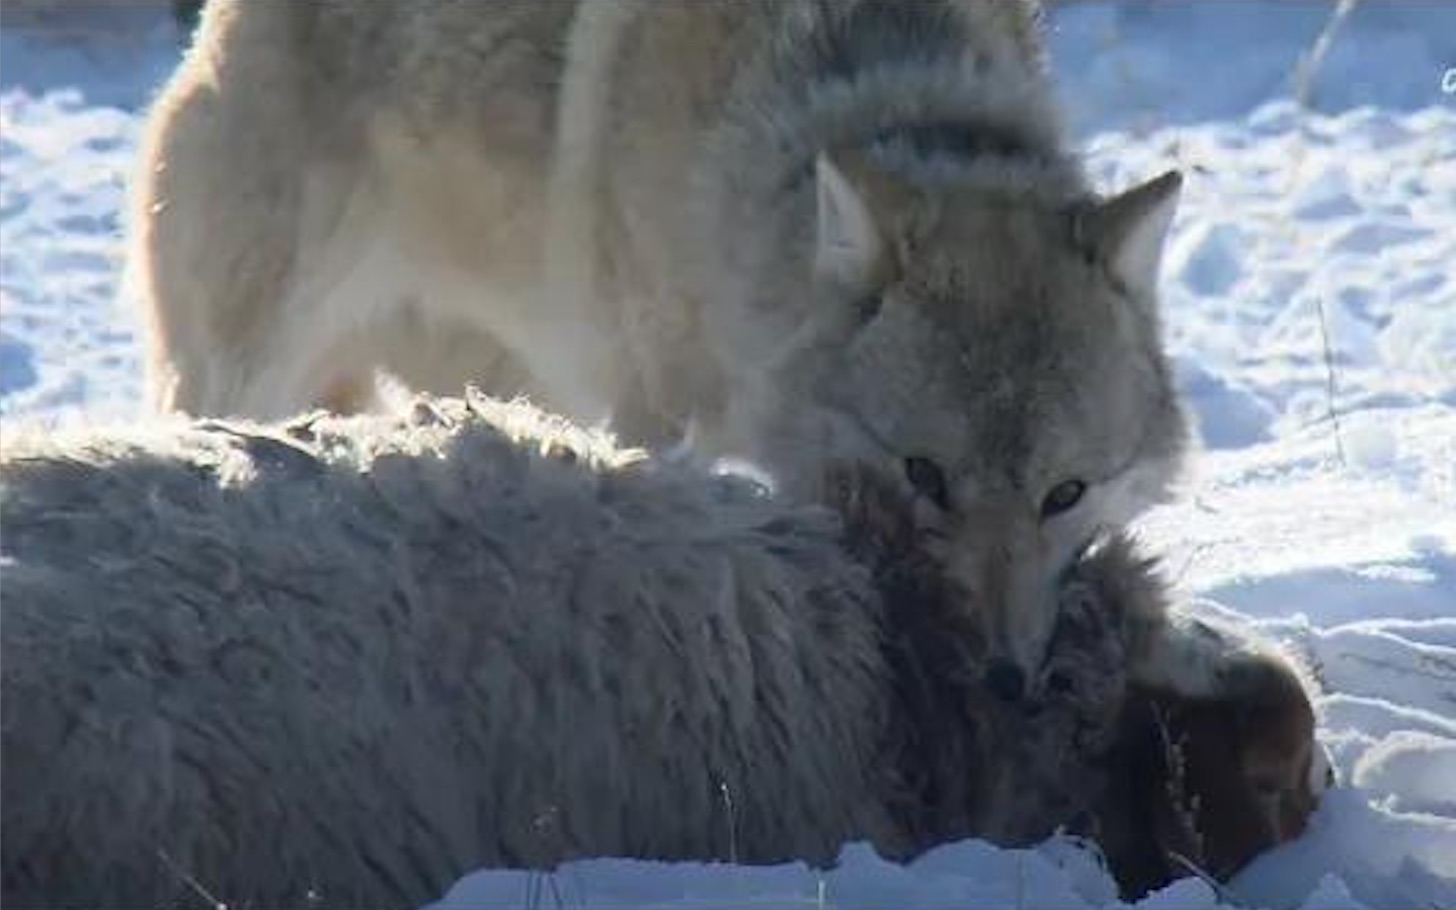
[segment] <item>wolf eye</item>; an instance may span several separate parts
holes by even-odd
[[[912,456],[904,459],[904,469],[907,480],[918,494],[929,500],[940,509],[949,508],[948,486],[944,473],[934,461],[925,457]]]
[[[1086,483],[1080,480],[1072,479],[1058,484],[1050,490],[1044,499],[1041,506],[1041,515],[1043,519],[1062,514],[1076,506],[1086,491]]]

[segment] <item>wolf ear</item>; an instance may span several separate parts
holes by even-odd
[[[1107,267],[1112,275],[1134,291],[1150,296],[1155,290],[1164,243],[1175,213],[1183,178],[1178,171],[1169,171],[1159,177],[1077,212],[1074,218],[1074,236],[1079,244]]]
[[[891,254],[891,241],[885,234],[889,188],[857,162],[838,162],[828,153],[821,152],[816,160],[816,197],[817,211],[814,265],[816,277],[833,283],[852,292],[868,292],[884,281]]]

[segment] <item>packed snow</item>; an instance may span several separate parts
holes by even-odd
[[[1321,734],[1341,777],[1302,838],[1261,858],[1225,887],[1190,877],[1144,899],[1139,908],[1456,908],[1456,269],[1456,4],[1366,1],[1337,16],[1334,2],[1081,2],[1058,3],[1051,15],[1053,64],[1097,182],[1109,190],[1178,166],[1190,179],[1165,266],[1167,336],[1205,444],[1181,501],[1149,516],[1139,527],[1188,598],[1286,643],[1320,682]],[[0,34],[0,417],[55,421],[140,414],[139,322],[118,299],[123,189],[146,101],[175,60],[180,40],[162,4],[114,5],[91,11],[78,4],[7,22]],[[882,861],[863,845],[849,845],[834,870],[600,860],[573,863],[553,873],[480,872],[461,881],[434,906],[446,910],[491,906],[580,907],[1122,907],[1094,852],[1060,837],[1030,850],[1003,850],[975,840],[946,846],[905,867]]]

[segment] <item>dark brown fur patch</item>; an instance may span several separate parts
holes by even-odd
[[[1293,672],[1273,658],[1259,658],[1261,686],[1224,699],[1197,699],[1135,685],[1127,694],[1118,741],[1108,764],[1115,771],[1098,811],[1099,839],[1125,898],[1134,899],[1190,873],[1190,865],[1220,881],[1227,880],[1257,855],[1301,835],[1318,801],[1308,782],[1314,738],[1314,715],[1308,699]]]
[[[1134,683],[1127,675],[1128,611],[1155,605],[1164,597],[1154,564],[1119,537],[1085,557],[1063,580],[1061,615],[1043,671],[1029,698],[1012,706],[987,695],[980,683],[986,646],[969,594],[953,585],[918,543],[908,495],[894,482],[864,466],[836,465],[826,473],[823,500],[843,516],[847,549],[871,568],[884,602],[884,642],[895,685],[897,712],[888,764],[904,794],[900,821],[912,840],[908,856],[956,838],[976,836],[1007,846],[1034,843],[1062,828],[1097,839],[1124,896],[1133,899],[1197,870],[1224,881],[1259,853],[1300,835],[1318,800],[1307,784],[1316,722],[1307,696],[1294,670],[1275,656],[1240,656],[1227,675],[1227,693],[1219,699],[1196,699]]]
[[[918,544],[908,497],[894,482],[865,467],[841,465],[827,473],[823,498],[844,517],[847,548],[870,566],[884,604],[883,637],[896,695],[889,765],[903,794],[900,822],[913,840],[912,854],[950,840],[977,835],[1007,847],[1031,844],[1090,814],[1095,796],[1104,788],[1105,771],[1099,758],[1112,746],[1125,679],[1120,625],[1093,589],[1069,587],[1068,602],[1048,671],[1059,675],[1066,685],[1046,688],[1014,705],[988,694],[983,684],[986,642],[969,594],[955,585]]]

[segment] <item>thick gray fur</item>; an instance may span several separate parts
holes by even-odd
[[[884,557],[895,537],[852,515],[849,538],[829,509],[783,505],[752,484],[642,458],[525,407],[481,400],[419,402],[409,418],[306,418],[284,425],[166,422],[125,429],[6,434],[0,466],[0,517],[4,526],[3,699],[3,875],[5,906],[137,906],[197,899],[196,883],[231,906],[339,906],[401,906],[436,898],[457,876],[482,865],[544,866],[580,855],[830,861],[844,841],[866,839],[893,857],[974,833],[1011,844],[1042,837],[1092,799],[1098,781],[1080,736],[1116,715],[1122,652],[1079,648],[1091,705],[1065,705],[1032,723],[984,698],[968,636],[944,634],[950,611],[929,573]],[[1127,553],[1088,569],[1095,585],[1147,571]],[[1162,592],[1151,585],[1142,609],[1160,609]]]

